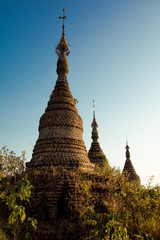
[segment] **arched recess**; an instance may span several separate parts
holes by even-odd
[[[64,184],[64,187],[63,185],[62,191],[57,202],[57,217],[61,219],[68,219],[70,216],[70,208],[69,204],[70,200],[70,196],[69,195],[70,189],[68,185],[69,184]]]

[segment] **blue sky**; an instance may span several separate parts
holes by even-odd
[[[43,0],[0,0],[0,107],[1,111],[0,120],[0,147],[6,145],[19,155],[22,150],[26,150],[27,161],[31,160],[32,151],[38,136],[38,130],[39,120],[44,111],[57,78],[56,69],[57,56],[54,51],[61,35],[61,20],[57,17],[63,14],[61,9],[66,8],[66,38],[71,47],[71,52],[68,58],[69,62],[69,71],[68,80],[72,94],[78,100],[77,109],[83,120],[84,131],[83,136],[87,149],[90,149],[91,139],[92,105],[92,100],[95,99],[96,118],[99,125],[99,142],[111,165],[118,167],[122,170],[125,162],[125,145],[127,133],[133,165],[141,178],[142,184],[146,184],[150,176],[154,174],[154,184],[160,183],[160,52],[160,0],[138,0],[109,0],[89,1],[83,0],[79,1],[73,0],[57,1]]]

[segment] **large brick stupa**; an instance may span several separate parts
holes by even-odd
[[[63,22],[62,32],[62,36],[60,42],[56,48],[56,52],[58,56],[57,66],[57,70],[58,78],[56,82],[55,87],[51,95],[45,112],[40,119],[39,128],[39,136],[33,151],[32,159],[27,165],[27,169],[33,169],[40,170],[53,167],[70,169],[77,168],[85,171],[89,171],[93,169],[94,165],[90,161],[88,157],[87,152],[82,136],[83,129],[82,120],[77,111],[74,100],[68,85],[67,76],[69,71],[68,68],[68,62],[67,57],[70,53],[70,49],[67,43],[65,36],[65,28]],[[63,21],[65,17],[64,15],[63,19]]]

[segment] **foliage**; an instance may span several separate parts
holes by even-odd
[[[0,170],[1,174],[0,183],[0,201],[2,208],[0,211],[0,220],[1,224],[0,233],[0,239],[8,239],[8,235],[12,239],[17,240],[22,228],[23,224],[26,219],[29,221],[35,230],[37,226],[37,220],[27,217],[26,210],[26,206],[29,202],[31,194],[32,187],[29,181],[26,177],[24,171],[25,153],[23,152],[21,156],[17,157],[13,151],[9,151],[5,146],[0,151],[0,163],[1,168]]]
[[[78,240],[160,240],[160,186],[151,187],[151,179],[146,187],[137,184],[137,182],[128,182],[127,175],[122,175],[120,171],[109,166],[106,160],[106,166],[102,169],[96,167],[93,173],[86,173],[79,171],[72,171],[62,170],[69,175],[74,184],[74,189],[69,194],[67,203],[70,211],[69,218],[57,219],[52,227],[55,227],[57,236],[62,240],[61,236],[65,237],[62,239]],[[24,173],[24,166],[22,166],[24,155],[18,158],[5,147],[0,152],[0,171],[1,177],[0,181],[0,240],[7,240],[18,239],[21,230],[25,223],[30,223],[35,230],[37,226],[36,219],[29,217],[26,211],[26,206],[29,202],[32,187]],[[25,239],[32,240],[32,232],[25,232]],[[60,174],[57,169],[53,168],[52,173],[55,178]],[[34,171],[34,178],[39,177],[40,171]],[[6,212],[2,216],[1,212]],[[14,167],[11,168],[12,162]],[[14,162],[12,158],[16,158]]]
[[[78,102],[78,101],[75,97],[73,100],[75,104],[75,106]]]
[[[68,232],[68,239],[89,240],[107,240],[111,239],[120,240],[134,240],[138,239],[149,240],[156,240],[160,239],[160,186],[151,187],[150,181],[147,187],[138,185],[137,182],[127,182],[127,176],[122,175],[119,170],[117,170],[106,165],[103,171],[97,168],[93,174],[85,174],[81,172],[72,172],[73,181],[75,182],[75,192],[70,194],[70,202],[73,212],[72,217],[63,223],[61,221],[61,231],[66,224],[69,227],[65,227],[65,233],[66,237]]]
[[[5,145],[0,151],[0,177],[16,176],[16,174],[22,174],[24,172],[25,160],[25,152],[23,151],[21,155],[22,156],[17,157],[15,153],[13,151],[9,151],[9,150]]]
[[[93,157],[95,159],[107,159],[106,156],[107,155],[101,154],[94,154]]]

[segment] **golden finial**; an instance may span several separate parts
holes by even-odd
[[[65,29],[64,20],[66,19],[65,12],[65,8],[63,8],[63,16],[61,17],[59,17],[59,19],[63,19],[62,32],[62,36],[60,42],[56,48],[56,52],[58,56],[59,56],[61,52],[63,52],[68,56],[70,52],[70,48],[67,43],[65,36]]]

